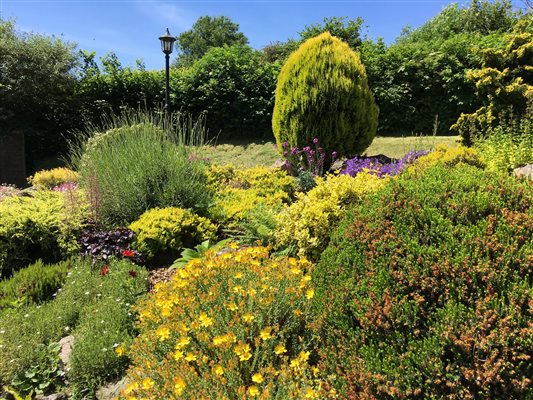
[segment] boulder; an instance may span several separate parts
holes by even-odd
[[[531,180],[533,180],[533,164],[529,164],[515,169],[514,168],[513,174],[518,177],[523,176],[527,177]]]

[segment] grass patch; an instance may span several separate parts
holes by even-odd
[[[270,166],[274,164],[278,158],[273,142],[256,140],[256,142],[247,142],[243,141],[220,144],[202,147],[202,155],[210,160],[210,162],[221,165],[230,164],[243,167],[264,166]],[[419,137],[376,137],[370,147],[367,149],[366,154],[370,156],[379,154],[383,154],[392,158],[400,158],[405,155],[408,151],[412,150],[433,149],[436,145],[443,144],[452,147],[457,145],[458,136],[421,136]]]

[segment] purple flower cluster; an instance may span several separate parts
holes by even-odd
[[[53,191],[62,192],[67,192],[75,190],[79,189],[78,188],[78,184],[74,182],[66,182],[56,186],[52,189]]]
[[[359,173],[365,171],[371,174],[381,177],[390,176],[394,176],[398,174],[411,164],[418,158],[429,153],[428,149],[420,151],[410,151],[403,157],[395,162],[389,163],[382,163],[379,159],[371,157],[365,158],[356,157],[347,161],[345,168],[341,170],[340,174],[347,174],[353,177]]]
[[[324,167],[326,159],[326,153],[323,148],[318,146],[318,138],[313,138],[313,148],[310,146],[306,146],[301,149],[294,147],[290,148],[289,143],[285,141],[282,145],[284,161],[281,168],[285,169],[291,176],[298,176],[300,172],[307,171],[316,176],[321,176],[324,171]],[[335,160],[337,153],[333,152],[331,156]]]

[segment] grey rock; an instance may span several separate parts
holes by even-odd
[[[61,348],[59,356],[61,361],[63,365],[63,370],[67,370],[72,350],[72,347],[74,343],[74,336],[70,335],[63,338],[59,341]]]
[[[273,163],[272,168],[281,168],[284,162],[282,159],[278,159]]]
[[[102,400],[109,400],[119,396],[122,390],[126,389],[127,383],[126,377],[114,384],[109,384],[99,389],[97,395],[97,399]]]
[[[518,177],[522,176],[527,177],[531,180],[533,180],[533,164],[529,164],[522,167],[518,168],[516,168],[513,172],[513,174]]]
[[[330,168],[330,171],[335,171],[343,169],[345,165],[346,160],[344,159],[338,159],[334,161]]]
[[[35,400],[63,400],[68,399],[67,395],[63,393],[55,393],[46,396],[42,395],[37,395],[35,398]]]

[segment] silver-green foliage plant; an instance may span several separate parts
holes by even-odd
[[[195,146],[201,144],[205,133],[203,116],[197,120],[177,114],[168,118],[155,114],[146,114],[139,112],[128,112],[107,121],[105,133],[100,133],[101,129],[90,127],[88,141],[73,146],[72,157],[74,167],[79,170],[81,187],[85,189],[95,218],[103,226],[123,226],[134,221],[145,211],[151,208],[174,206],[189,208],[201,212],[206,208],[210,200],[210,194],[206,187],[206,175],[203,161],[192,153]]]
[[[304,42],[289,58],[283,67],[278,78],[272,124],[278,146],[281,150],[283,142],[288,142],[290,147],[302,147],[310,143],[314,137],[318,137],[323,148],[327,151],[336,150],[339,156],[360,154],[370,145],[376,133],[377,127],[378,109],[368,85],[366,72],[358,54],[353,51],[345,42],[326,32]]]

